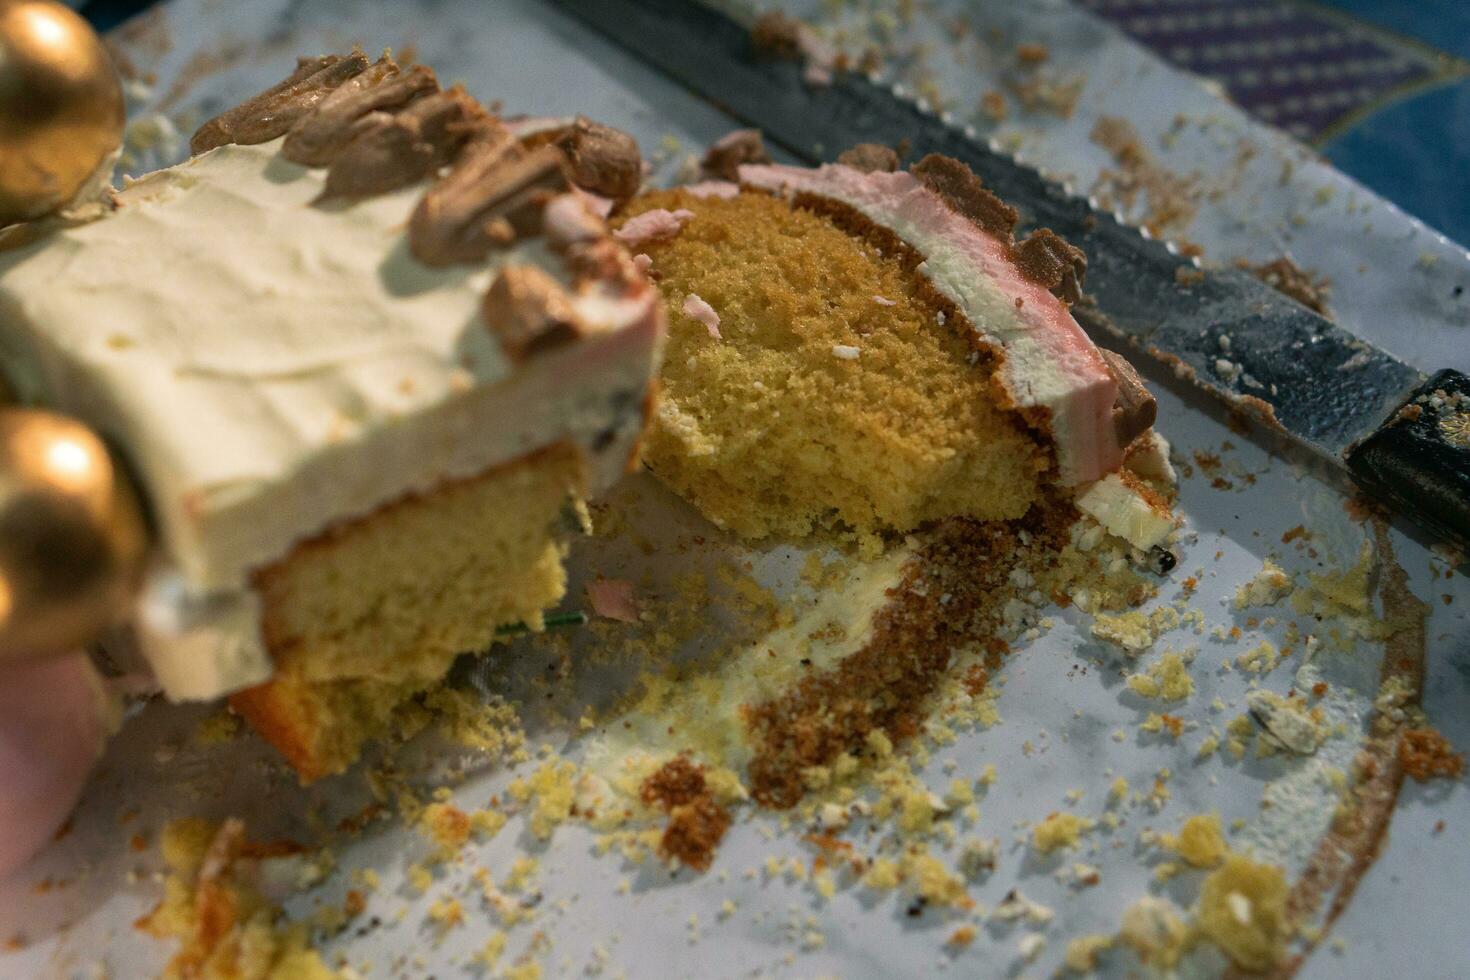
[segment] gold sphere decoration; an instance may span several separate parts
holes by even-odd
[[[103,441],[82,423],[44,409],[0,408],[0,662],[65,653],[88,643],[126,616],[140,584],[148,536],[137,500],[125,475],[118,470]]]
[[[125,108],[120,82],[107,50],[86,21],[70,9],[51,0],[0,0],[0,149],[0,226],[35,219],[68,203],[122,141]]]

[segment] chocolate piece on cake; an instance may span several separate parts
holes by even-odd
[[[761,132],[757,129],[743,129],[730,132],[710,146],[701,161],[701,172],[707,178],[738,182],[740,165],[754,163],[767,163],[772,162],[765,148]]]
[[[200,127],[192,160],[134,181],[102,216],[85,224],[32,226],[0,255],[0,335],[20,399],[75,415],[109,437],[132,463],[157,523],[160,545],[136,614],[136,637],[167,695],[181,700],[233,695],[233,704],[308,780],[344,769],[403,703],[439,683],[458,653],[488,649],[503,625],[539,626],[543,611],[562,598],[565,517],[627,470],[643,428],[664,322],[658,296],[609,234],[597,202],[577,181],[626,192],[630,137],[580,121],[569,143],[527,147],[462,90],[439,91],[432,72],[356,55],[305,60],[289,79]],[[609,188],[609,156],[623,183]]]

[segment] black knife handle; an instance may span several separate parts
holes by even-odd
[[[1461,549],[1470,553],[1470,376],[1451,370],[1441,371],[1415,390],[1390,420],[1348,452],[1347,464],[1355,479],[1365,490]]]

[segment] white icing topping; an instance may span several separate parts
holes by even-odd
[[[584,447],[593,465],[594,491],[608,485],[623,471],[640,426],[640,408],[660,339],[657,293],[644,285],[623,296],[596,285],[572,299],[591,337],[513,366],[480,316],[481,300],[499,262],[535,263],[567,283],[563,265],[537,239],[523,242],[476,267],[427,268],[410,257],[404,232],[422,185],[351,204],[314,205],[326,176],[278,158],[276,144],[226,146],[134,183],[119,195],[115,213],[0,254],[0,359],[22,399],[76,415],[115,441],[139,476],[158,522],[165,558],[140,603],[141,646],[213,665],[184,677],[158,669],[169,693],[204,697],[258,678],[262,661],[246,592],[250,571],[283,556],[301,539],[388,502],[569,438]]]
[[[769,191],[807,193],[832,199],[854,208],[875,223],[890,230],[925,257],[918,270],[963,311],[976,328],[1005,350],[1001,378],[1018,405],[1048,409],[1062,484],[1081,485],[1117,468],[1122,458],[1110,417],[1117,386],[1091,341],[1071,317],[1064,304],[1042,286],[1025,278],[1007,255],[1004,244],[952,210],[909,173],[867,173],[838,164],[809,169],[774,165],[741,165],[741,182]]]

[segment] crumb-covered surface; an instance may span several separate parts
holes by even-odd
[[[1286,869],[1286,914],[1304,920],[1284,942],[1289,955],[1320,938],[1301,975],[1326,978],[1430,954],[1455,967],[1460,891],[1470,869],[1461,836],[1468,814],[1464,779],[1399,782],[1399,733],[1432,729],[1465,750],[1464,683],[1441,652],[1466,646],[1467,585],[1451,563],[1394,534],[1395,555],[1424,611],[1429,677],[1419,715],[1414,671],[1383,674],[1381,626],[1349,588],[1363,541],[1374,536],[1337,495],[1161,391],[1161,417],[1182,476],[1181,506],[1195,535],[1181,542],[1178,566],[1143,607],[1153,637],[1136,652],[1092,635],[1088,610],[1128,611],[1074,591],[1067,606],[1047,604],[997,662],[964,665],[918,737],[894,747],[876,739],[850,783],[834,765],[828,784],[788,812],[757,811],[730,772],[706,766],[705,789],[733,817],[706,871],[672,871],[657,855],[669,818],[660,807],[634,808],[638,788],[667,758],[616,770],[590,746],[636,719],[616,705],[681,692],[719,693],[693,662],[659,687],[634,681],[682,649],[688,660],[754,644],[793,608],[775,596],[839,590],[854,571],[838,554],[743,564],[710,551],[710,531],[671,505],[674,565],[661,577],[639,571],[659,542],[633,515],[598,514],[621,564],[584,561],[567,594],[579,597],[595,575],[632,582],[638,610],[664,625],[640,641],[619,621],[593,621],[596,657],[573,656],[571,637],[513,650],[493,675],[507,699],[486,716],[481,695],[441,708],[440,719],[479,750],[432,731],[373,774],[307,794],[260,745],[199,713],[145,710],[113,745],[82,808],[50,853],[0,889],[0,971],[25,975],[130,975],[158,970],[178,948],[131,928],[163,895],[159,838],[169,818],[245,816],[250,840],[295,840],[335,858],[319,882],[295,877],[274,894],[291,922],[306,924],[326,963],[367,977],[738,974],[842,976],[1001,972],[1047,977],[1065,965],[1121,977],[1185,962],[1208,976],[1227,968],[1228,952],[1200,939],[1201,920],[1223,907],[1220,936],[1243,959],[1273,942],[1277,890],[1265,878],[1226,876],[1202,910],[1203,882],[1222,869],[1189,863],[1212,852],[1183,843],[1188,819],[1217,813],[1230,853]],[[628,88],[657,85],[587,37],[557,50],[563,83],[535,92],[536,111],[585,111],[629,128],[671,168],[730,127],[665,88],[656,114]],[[432,28],[412,9],[373,9],[376,44],[417,38],[423,56],[487,97],[530,97],[526,66],[554,59],[532,43],[503,59],[454,58],[447,36],[515,24],[533,38],[540,22],[512,3],[468,17],[445,7]],[[235,52],[180,105],[184,113],[206,94],[247,92],[240,59],[287,59],[299,49],[340,47],[340,11],[307,3],[282,42],[272,13],[229,13],[236,37],[273,37],[283,47]],[[1263,738],[1245,698],[1253,684],[1320,710],[1326,736],[1312,755],[1285,752]],[[1179,702],[1139,697],[1126,680],[1189,648],[1193,694]],[[162,91],[195,53],[217,45],[159,14]],[[1232,599],[1271,557],[1294,581],[1278,604],[1235,610]],[[1037,854],[1034,829],[1055,812],[1097,822],[1073,844]],[[1401,604],[1390,659],[1413,668],[1413,606]],[[1355,871],[1364,877],[1331,931],[1318,929]],[[1393,826],[1376,867],[1356,868],[1389,815]],[[1332,269],[1338,312],[1351,306],[1353,289]],[[1179,732],[1144,729],[1150,715],[1179,719]],[[1236,662],[1266,642],[1277,652],[1257,656],[1258,672]],[[1409,748],[1444,759],[1436,744],[1419,737]],[[658,745],[652,723],[627,738]],[[1193,463],[1197,451],[1219,461],[1214,474]],[[1446,269],[1432,264],[1409,272],[1432,280]],[[699,641],[712,626],[727,642]],[[1013,120],[1025,108],[1008,94]]]

